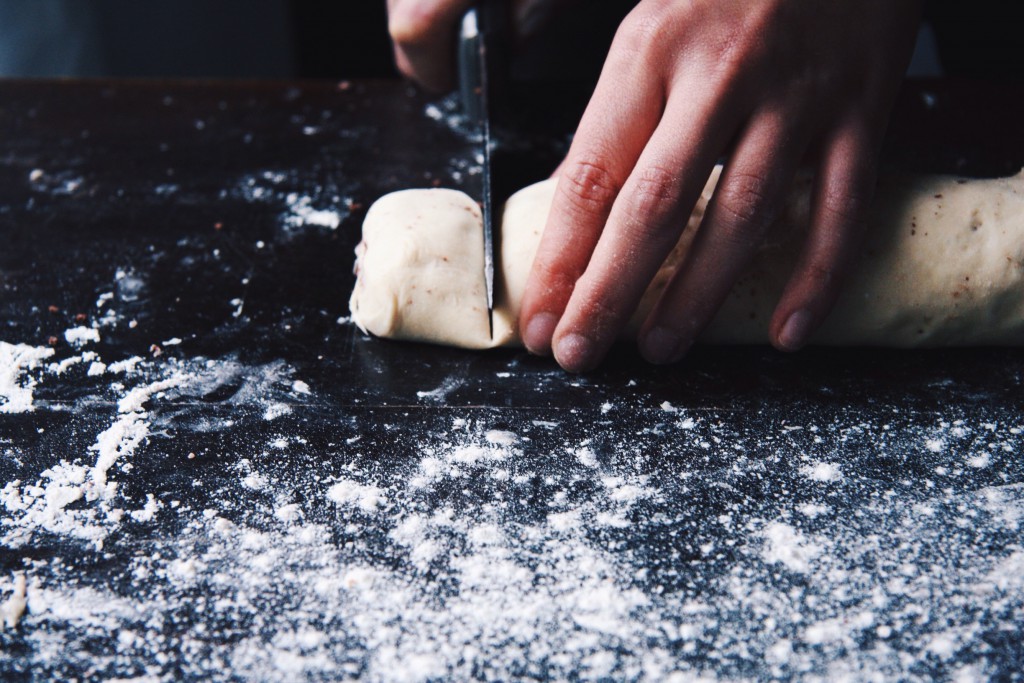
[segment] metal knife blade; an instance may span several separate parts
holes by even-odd
[[[478,200],[482,204],[484,251],[484,272],[489,331],[493,338],[494,283],[495,269],[495,240],[491,153],[490,98],[488,68],[488,42],[483,7],[477,6],[469,9],[464,15],[461,26],[458,53],[460,92],[464,112],[468,124],[479,138],[481,150],[477,160],[482,166],[482,195]]]

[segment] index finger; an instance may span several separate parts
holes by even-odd
[[[664,104],[664,88],[651,69],[633,53],[613,45],[593,95],[581,120],[569,152],[558,173],[557,189],[522,301],[519,326],[524,344],[532,353],[549,356],[554,332],[578,280],[587,267],[615,200],[660,118]]]

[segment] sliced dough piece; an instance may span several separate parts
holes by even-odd
[[[880,181],[861,257],[832,313],[811,340],[817,344],[903,347],[1024,344],[1024,172],[1008,179],[966,180],[943,176],[887,176]],[[378,336],[474,348],[519,345],[516,322],[525,286],[556,187],[550,179],[526,188],[511,197],[504,208],[493,339],[489,337],[484,294],[481,217],[478,206],[467,195],[451,190],[408,190],[387,195],[376,202],[364,221],[362,242],[357,249],[357,283],[350,302],[353,319],[363,330]],[[732,344],[767,343],[769,318],[798,256],[808,224],[810,182],[798,181],[766,241],[702,337],[703,342]],[[715,169],[677,245],[647,291],[624,336],[633,337],[673,273],[684,260],[721,172]]]
[[[353,319],[363,330],[382,337],[422,341],[469,348],[487,348],[496,345],[489,335],[483,274],[482,216],[479,206],[463,192],[444,189],[400,191],[386,195],[372,205],[364,222],[362,240],[356,250],[356,285],[349,302]],[[514,318],[495,313],[496,339],[506,343],[511,340]]]

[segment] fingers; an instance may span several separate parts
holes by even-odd
[[[558,189],[523,300],[519,324],[525,346],[534,353],[551,353],[566,370],[583,371],[597,364],[625,325],[655,273],[676,240],[718,154],[728,150],[729,161],[687,258],[642,329],[640,349],[651,362],[671,362],[681,357],[712,318],[759,245],[809,143],[814,142],[821,152],[810,237],[772,320],[771,337],[779,348],[799,348],[831,307],[862,229],[883,120],[855,113],[886,110],[886,92],[898,84],[900,30],[886,50],[865,52],[849,28],[880,17],[886,27],[900,23],[888,4],[841,3],[825,14],[815,4],[642,1],[623,23],[567,160],[558,171]],[[734,149],[727,145],[742,124],[744,131]]]
[[[550,354],[552,337],[576,283],[587,267],[615,200],[662,115],[664,89],[651,69],[613,49],[579,126],[569,153],[557,172],[559,178],[556,193],[523,299],[519,323],[524,343],[532,353]]]
[[[701,98],[691,99],[693,91],[682,90],[688,94],[671,97],[664,116],[612,206],[605,229],[595,248],[587,270],[577,282],[554,335],[553,353],[560,365],[571,371],[583,371],[594,367],[605,355],[634,311],[648,285],[677,240],[720,150],[732,135],[737,123],[729,112],[735,108]],[[693,126],[693,121],[715,121],[714,126]]]
[[[799,260],[776,307],[770,326],[770,337],[777,348],[790,351],[801,348],[830,311],[850,269],[866,229],[867,214],[876,181],[875,160],[879,144],[876,135],[870,132],[879,128],[868,125],[859,117],[853,117],[832,136],[824,149],[814,191],[811,228]]]
[[[806,148],[809,135],[789,107],[775,106],[759,111],[747,124],[720,179],[686,261],[674,276],[641,329],[638,339],[641,353],[651,363],[668,363],[678,361],[696,340],[697,336],[711,320],[762,241]]]
[[[393,42],[396,64],[402,73],[428,89],[440,92],[450,89],[454,82],[454,61],[455,37],[460,18],[472,4],[474,0],[388,0],[388,14],[389,32]]]

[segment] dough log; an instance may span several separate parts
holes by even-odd
[[[833,311],[811,340],[817,344],[910,347],[1024,344],[1024,172],[1008,179],[966,180],[943,176],[885,177],[880,181],[861,256]],[[493,339],[488,334],[483,275],[481,214],[477,205],[465,194],[451,190],[407,190],[384,196],[371,207],[363,226],[363,239],[357,250],[357,282],[349,303],[354,321],[365,331],[381,337],[437,343],[475,349],[520,345],[516,324],[521,299],[554,192],[556,182],[549,180],[527,187],[510,198],[503,211]],[[802,245],[809,214],[809,182],[798,182],[763,246],[701,339],[704,343],[745,344],[768,343],[768,321]],[[625,334],[632,338],[672,274],[683,262],[719,176],[716,168],[678,244],[647,291]]]

